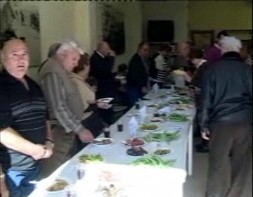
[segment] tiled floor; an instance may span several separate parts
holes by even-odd
[[[206,186],[207,177],[208,159],[208,154],[206,153],[194,153],[193,175],[190,177],[188,177],[184,187],[184,197],[204,197],[205,190]],[[247,184],[245,185],[243,197],[252,197],[252,157],[250,157],[249,160],[250,164],[249,166],[249,170],[247,180]]]

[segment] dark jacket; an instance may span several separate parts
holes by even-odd
[[[197,109],[197,110],[201,110],[202,96],[203,83],[205,71],[207,70],[209,64],[206,62],[205,62],[201,64],[196,70],[191,81],[191,84],[189,85],[193,86],[194,91],[195,95],[195,105]]]
[[[140,89],[143,87],[147,86],[148,80],[148,72],[145,64],[141,57],[137,52],[136,54],[134,54],[129,63],[128,71],[127,76],[127,85],[131,87],[134,87]]]
[[[95,51],[91,57],[90,60],[90,76],[94,77],[96,79],[97,83],[97,91],[96,95],[97,99],[105,97],[114,97],[115,95],[115,83],[113,69],[114,62],[115,58],[113,56],[109,56],[103,57],[101,56]]]
[[[220,60],[213,64],[208,68],[204,78],[203,93],[203,105],[201,117],[201,128],[208,128],[210,123],[217,122],[233,122],[252,121],[252,67],[251,67],[244,63],[239,54],[235,52],[229,52],[224,54]]]

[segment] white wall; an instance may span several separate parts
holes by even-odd
[[[205,1],[189,1],[189,29],[196,30],[216,30],[216,32],[223,30],[235,30],[252,29],[252,2],[242,1],[233,1],[227,0],[225,1],[221,0],[222,1],[213,0]],[[210,14],[210,10],[212,10],[214,14]]]
[[[41,2],[40,5],[41,37],[41,57],[46,58],[48,48],[52,43],[61,41],[67,38],[74,38],[81,44],[85,51],[91,54],[96,48],[97,43],[102,40],[101,13],[101,7],[102,3],[85,1],[74,2],[54,1],[56,2],[49,1],[51,2]],[[110,2],[108,3],[124,13],[126,49],[124,54],[116,57],[115,65],[122,63],[127,63],[130,57],[136,50],[137,45],[141,40],[142,32],[142,17],[140,3],[138,2]]]
[[[140,4],[140,2],[110,2],[98,3],[92,2],[92,6],[94,6],[93,9],[95,6],[95,12],[96,14],[92,16],[93,21],[96,21],[96,25],[93,23],[92,29],[94,30],[93,33],[96,33],[92,36],[93,44],[93,50],[95,50],[96,46],[96,45],[102,38],[102,17],[101,19],[102,5],[104,4],[108,4],[112,6],[120,11],[124,14],[125,42],[125,53],[116,57],[115,66],[115,70],[119,64],[122,63],[128,63],[131,57],[136,51],[137,46],[138,44],[142,39],[142,12]]]
[[[144,1],[140,4],[142,4],[143,26],[144,32],[145,34],[146,30],[146,25],[148,20],[173,20],[174,22],[174,40],[175,42],[187,40],[188,28],[188,1]],[[146,35],[144,34],[144,38]]]
[[[40,58],[39,63],[46,59],[49,46],[56,42],[60,42],[67,39],[72,39],[76,40],[81,44],[85,51],[91,54],[96,48],[97,43],[102,40],[101,13],[102,13],[101,6],[102,2],[100,3],[92,1],[33,1],[26,1],[22,3],[25,6],[30,5],[36,5],[40,15],[40,43],[35,44],[35,46],[32,50],[32,53],[40,54]],[[140,4],[139,2],[106,2],[122,12],[124,14],[125,34],[126,44],[125,53],[119,56],[116,56],[115,69],[118,64],[123,63],[128,63],[130,58],[136,51],[137,44],[142,40],[142,16]],[[37,68],[31,68],[29,73],[32,78],[37,79]]]
[[[38,2],[30,1],[25,1],[27,2],[21,1],[9,1],[11,9],[12,9],[14,17],[8,17],[8,14],[7,14],[3,16],[2,17],[7,17],[12,29],[13,29],[18,37],[24,37],[26,38],[26,42],[30,50],[30,55],[31,53],[30,60],[30,64],[34,66],[34,65],[38,65],[40,61],[40,46],[40,36],[39,32],[35,30],[31,27],[30,20],[30,14],[39,14],[39,6]],[[21,13],[22,11],[25,21],[25,23],[21,22]],[[1,26],[1,15],[0,17],[0,24]]]

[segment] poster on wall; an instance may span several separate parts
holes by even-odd
[[[110,5],[103,5],[102,18],[102,34],[103,40],[107,41],[110,45],[117,55],[123,54],[125,50],[125,40],[124,21],[124,14],[112,6]]]
[[[25,2],[7,1],[0,1],[0,21],[1,25],[0,32],[0,39],[2,44],[11,34],[15,34],[18,37],[24,40],[27,44],[30,50],[30,62],[32,66],[36,66],[40,64],[40,46],[40,32],[39,9],[37,5],[31,6],[32,5],[26,6]]]

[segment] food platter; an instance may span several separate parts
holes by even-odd
[[[145,123],[141,125],[139,129],[142,131],[154,131],[158,129],[159,127],[155,124]]]
[[[159,148],[153,152],[154,155],[165,156],[171,153],[171,149],[167,148]]]
[[[102,156],[103,155],[97,154],[82,154],[84,155],[80,155],[79,158],[80,163],[89,163],[98,162],[102,162],[104,160]]]
[[[113,142],[113,139],[109,138],[97,138],[93,140],[92,144],[96,146],[107,146],[113,144],[114,140]]]
[[[140,138],[128,138],[130,139],[123,140],[122,143],[123,144],[127,146],[141,146],[145,144],[144,140]]]
[[[148,153],[145,149],[140,146],[136,147],[134,147],[127,149],[126,153],[128,154],[126,155],[135,156],[141,156],[145,154],[149,154]]]

